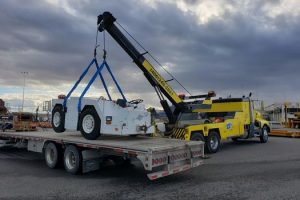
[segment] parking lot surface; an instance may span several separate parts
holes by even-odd
[[[0,148],[0,199],[72,199],[76,198],[85,199],[232,199],[300,199],[300,139],[271,137],[267,144],[261,144],[258,139],[236,142],[224,142],[221,149],[217,154],[210,154],[203,165],[189,171],[154,181],[148,180],[145,172],[140,164],[136,162],[126,167],[110,165],[105,167],[98,171],[76,176],[68,174],[61,168],[53,170],[48,168],[40,154],[29,152],[25,149],[11,148]]]

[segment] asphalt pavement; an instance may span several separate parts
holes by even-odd
[[[140,164],[135,162],[130,167],[112,166],[107,166],[98,171],[76,176],[68,174],[62,169],[49,169],[45,164],[42,156],[37,153],[28,152],[24,149],[14,148],[0,148],[0,199],[118,199],[232,199],[300,199],[300,139],[290,138],[270,137],[268,144],[261,144],[258,139],[254,139],[235,143],[230,141],[223,143],[221,150],[216,154],[210,154],[203,165],[183,173],[178,174],[154,181],[148,180],[145,172]]]

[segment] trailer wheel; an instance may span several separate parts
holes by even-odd
[[[65,170],[69,173],[73,174],[77,174],[81,173],[82,165],[82,156],[81,152],[76,146],[70,145],[65,149],[64,156],[64,164]]]
[[[53,128],[55,132],[60,133],[65,131],[64,124],[64,120],[65,114],[62,108],[62,106],[55,106],[53,110],[52,111],[52,119],[51,123]]]
[[[191,134],[191,136],[190,140],[195,141],[200,141],[205,142],[205,140],[203,134],[199,132],[195,132]]]
[[[207,151],[209,152],[207,153],[215,153],[219,150],[220,146],[220,138],[219,134],[215,131],[211,131],[208,135],[206,139],[206,143],[205,141]]]
[[[48,167],[53,169],[58,167],[60,163],[62,158],[61,151],[59,151],[59,149],[57,145],[51,142],[46,145],[44,153],[45,161]]]
[[[262,131],[260,135],[260,142],[262,143],[266,143],[268,140],[268,127],[266,126],[265,125],[262,129]]]
[[[101,122],[99,117],[95,109],[93,108],[88,108],[82,112],[80,118],[80,130],[83,137],[89,140],[96,140],[100,135],[100,126]]]

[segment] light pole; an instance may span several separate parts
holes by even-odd
[[[24,110],[24,99],[25,87],[25,83],[26,77],[28,74],[28,72],[21,72],[21,74],[22,74],[24,78],[23,85],[23,92],[22,105],[22,113]]]

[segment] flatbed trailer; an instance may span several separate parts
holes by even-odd
[[[300,129],[288,128],[281,128],[279,129],[272,129],[269,135],[272,136],[280,136],[285,137],[300,138]]]
[[[142,163],[149,179],[153,180],[193,168],[203,164],[204,150],[204,144],[200,141],[186,141],[159,137],[139,136],[134,137],[128,136],[102,136],[97,140],[87,140],[81,136],[80,132],[72,132],[56,133],[52,131],[18,132],[12,131],[0,132],[0,140],[6,141],[10,144],[23,142],[29,151],[43,153],[44,155],[46,164],[51,168],[55,168],[63,163],[67,172],[74,174],[83,173],[99,169],[103,160],[112,157],[118,158],[124,160],[135,158]]]

